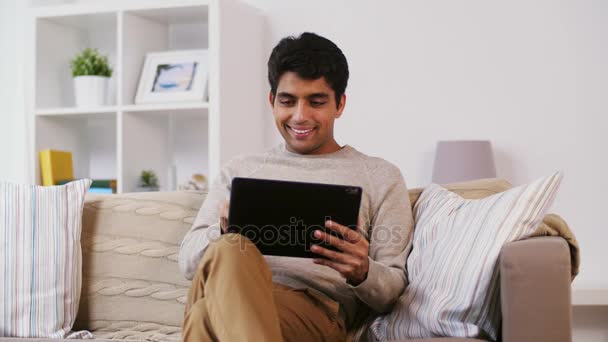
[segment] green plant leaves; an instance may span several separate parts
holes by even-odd
[[[158,185],[158,180],[156,175],[154,171],[150,170],[144,170],[141,172],[140,179],[140,185],[144,187],[157,187]]]
[[[100,76],[111,77],[113,70],[110,68],[107,56],[102,55],[97,49],[85,48],[82,52],[74,57],[70,62],[73,77],[82,76]]]

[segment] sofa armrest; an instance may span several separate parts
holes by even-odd
[[[501,302],[502,310],[502,342],[570,342],[572,338],[571,326],[572,322],[571,305],[571,271],[570,254],[567,242],[559,237],[537,237],[510,243],[503,247],[500,257]]]

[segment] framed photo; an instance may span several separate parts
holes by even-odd
[[[192,101],[204,101],[207,95],[208,73],[208,50],[184,50],[182,51],[173,51],[150,53],[146,55],[145,62],[141,73],[135,100],[135,104],[169,102]]]

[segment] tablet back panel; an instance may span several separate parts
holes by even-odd
[[[312,243],[330,247],[312,236],[316,229],[327,230],[324,226],[324,222],[329,219],[356,230],[362,192],[361,187],[258,179],[235,177],[232,182],[229,216],[229,232],[239,233],[248,237],[253,241],[263,254],[297,257],[320,257],[309,250]]]

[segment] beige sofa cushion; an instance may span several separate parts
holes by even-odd
[[[191,226],[193,220],[205,197],[203,192],[151,192],[116,195],[87,195],[83,217],[82,245],[83,249],[83,288],[81,302],[75,328],[93,331],[96,338],[146,338],[156,340],[179,340],[185,300],[190,283],[179,272],[177,261],[179,246],[183,237]]]

